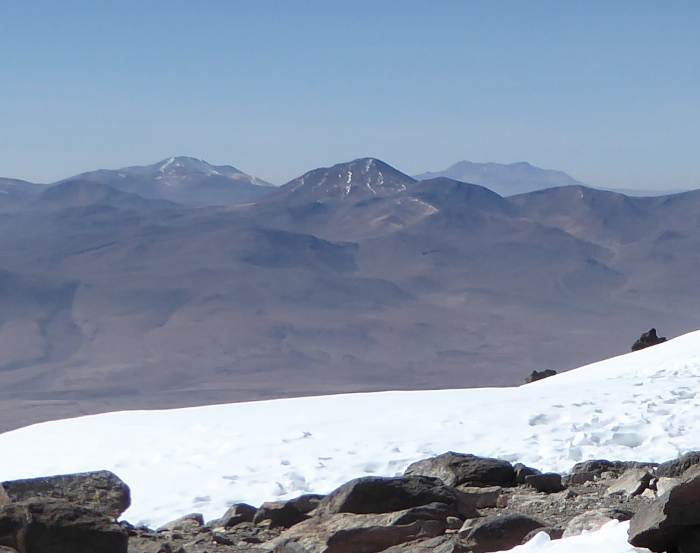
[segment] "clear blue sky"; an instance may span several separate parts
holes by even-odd
[[[192,155],[216,164],[227,164],[280,185],[310,169],[366,156],[377,157],[410,174],[442,169],[460,160],[528,163],[562,171],[594,186],[667,189],[700,188],[700,2],[618,1],[383,0],[75,1],[0,0],[0,175],[46,183],[86,170],[152,163],[172,155]]]

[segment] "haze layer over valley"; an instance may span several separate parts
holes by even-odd
[[[531,370],[564,370],[626,352],[638,334],[656,325],[662,335],[675,336],[700,327],[699,259],[700,191],[655,198],[633,198],[576,184],[505,197],[486,188],[443,177],[419,181],[376,159],[367,158],[311,171],[276,189],[229,166],[215,167],[193,158],[172,158],[150,166],[86,173],[50,186],[0,180],[0,431],[42,420],[108,410],[166,407],[355,391],[457,388],[519,384]]]

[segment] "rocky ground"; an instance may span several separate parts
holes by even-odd
[[[129,487],[109,471],[7,482],[0,484],[0,553],[363,553],[386,552],[482,553],[512,548],[544,530],[555,540],[597,529],[610,520],[631,520],[630,541],[633,545],[671,553],[698,552],[700,531],[700,452],[663,464],[590,461],[576,465],[570,474],[543,474],[522,465],[451,452],[412,464],[400,478],[366,477],[350,481],[326,496],[306,495],[289,501],[266,503],[259,507],[242,504],[232,505],[220,519],[207,521],[197,512],[155,529],[135,526],[117,519],[129,506]]]

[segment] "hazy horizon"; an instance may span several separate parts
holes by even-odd
[[[688,1],[666,5],[645,1],[567,3],[502,1],[485,3],[447,0],[436,5],[417,1],[339,2],[263,0],[259,2],[158,3],[69,1],[58,4],[42,0],[29,3],[0,3],[0,45],[3,49],[0,124],[0,176],[48,183],[88,170],[149,164],[176,155],[194,156],[216,165],[229,164],[275,184],[285,183],[310,169],[368,156],[377,157],[409,174],[443,170],[459,161],[508,163],[526,161],[538,167],[563,171],[594,187],[644,189],[700,188],[696,159],[700,110],[696,100],[700,86],[700,6]]]

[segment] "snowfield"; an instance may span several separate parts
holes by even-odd
[[[231,503],[243,501],[257,506],[265,501],[291,498],[304,493],[326,493],[348,480],[365,475],[398,475],[412,462],[451,450],[521,462],[544,471],[565,472],[581,460],[597,458],[663,462],[700,447],[700,330],[656,346],[570,371],[535,383],[514,388],[368,393],[266,401],[162,411],[119,412],[39,424],[0,435],[0,480],[6,480],[105,469],[113,471],[132,488],[132,506],[123,517],[131,522],[156,526],[191,512],[202,512],[207,519],[220,517]],[[552,542],[544,534],[512,551],[520,553],[566,553],[595,550],[599,553],[625,553],[640,550],[626,544],[627,523],[610,523],[598,532]]]

